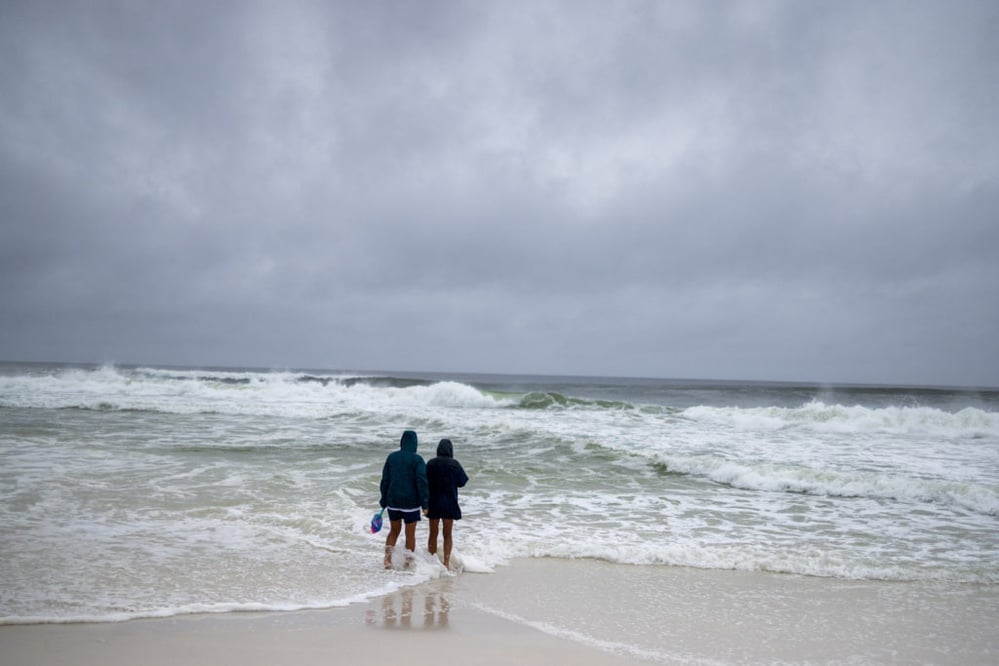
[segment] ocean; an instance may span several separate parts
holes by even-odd
[[[418,431],[421,455],[432,459],[439,439],[448,437],[470,478],[460,497],[465,518],[455,525],[455,557],[464,573],[487,574],[517,559],[606,561],[653,573],[676,567],[778,573],[853,581],[921,581],[952,585],[999,586],[999,389],[817,385],[790,383],[371,372],[1,364],[0,380],[0,624],[121,620],[208,612],[316,609],[348,605],[448,575],[427,555],[408,570],[383,570],[384,533],[370,534],[366,527],[377,509],[381,465],[406,428]],[[419,548],[425,548],[426,522],[418,528]]]

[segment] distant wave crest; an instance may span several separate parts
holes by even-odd
[[[590,400],[565,396],[557,392],[550,391],[548,392],[531,392],[521,397],[516,406],[523,409],[536,410],[541,410],[565,408],[591,408],[614,409],[635,409],[632,404],[620,401],[596,400]]]
[[[955,413],[932,407],[886,407],[876,408],[811,402],[798,408],[779,407],[733,408],[701,406],[689,408],[683,411],[683,417],[700,422],[708,422],[736,430],[773,431],[798,428],[847,434],[869,432],[926,432],[967,437],[999,436],[999,414],[968,406]]]
[[[953,506],[984,515],[999,516],[999,487],[953,481],[929,480],[894,474],[858,471],[839,471],[769,463],[751,464],[708,455],[693,455],[689,456],[658,454],[653,457],[654,461],[664,472],[703,477],[720,484],[748,490],[795,493],[843,497],[860,497],[917,502],[931,502]]]
[[[0,377],[0,407],[113,411],[144,411],[178,414],[211,413],[323,418],[336,413],[391,409],[410,409],[418,407],[495,408],[510,406],[513,402],[501,396],[494,396],[460,382],[423,380],[388,376],[345,374],[322,375],[288,372],[180,370],[149,368],[121,369],[111,365],[95,369],[66,369],[55,373]]]

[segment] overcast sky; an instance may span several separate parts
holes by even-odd
[[[999,4],[993,0],[879,1],[365,2],[3,1],[0,11],[0,359],[329,369],[414,370],[999,386]]]

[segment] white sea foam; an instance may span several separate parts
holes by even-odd
[[[325,416],[335,409],[359,409],[363,410],[439,408],[459,409],[497,409],[517,406],[520,398],[499,399],[469,385],[451,380],[408,386],[369,384],[356,373],[329,374],[317,377],[296,372],[205,371],[144,368],[125,370],[108,365],[95,370],[69,369],[53,373],[29,375],[0,375],[0,407],[75,408],[106,410],[144,410],[183,414],[211,411],[229,414],[256,414],[268,416]],[[999,414],[968,406],[953,413],[931,407],[883,407],[847,406],[814,401],[799,407],[742,408],[704,405],[683,409],[681,417],[692,422],[747,432],[773,432],[792,429],[841,434],[877,433],[918,434],[967,438],[999,436]],[[583,407],[619,420],[622,402],[572,400],[572,412]],[[662,419],[662,412],[654,409],[652,417]],[[532,410],[530,418],[547,418]]]
[[[321,417],[342,411],[369,411],[441,408],[468,408],[491,409],[509,406],[512,402],[499,400],[465,384],[444,380],[430,385],[398,386],[369,385],[352,373],[314,378],[297,373],[279,373],[165,370],[153,369],[121,370],[110,365],[96,370],[66,370],[53,374],[0,376],[0,406],[28,408],[76,408],[96,410],[139,410],[178,414],[212,413],[296,417]]]
[[[908,434],[913,433],[969,438],[999,435],[999,414],[969,407],[953,413],[930,407],[889,407],[873,408],[862,406],[827,405],[820,402],[812,402],[801,407],[732,408],[728,407],[698,406],[683,410],[684,417],[699,422],[725,426],[744,431],[775,431],[794,429],[841,434],[882,433]]]
[[[880,395],[876,403],[851,406],[815,401],[759,407],[730,406],[724,393],[708,404],[682,408],[643,401],[643,393],[616,388],[612,399],[573,396],[571,385],[529,387],[536,400],[493,379],[488,390],[446,378],[420,380],[341,373],[318,373],[108,368],[0,371],[0,532],[1,622],[121,619],[207,611],[313,608],[339,605],[446,575],[435,559],[422,557],[426,526],[420,524],[414,567],[386,572],[381,565],[384,536],[363,531],[377,505],[380,468],[403,428],[418,428],[423,455],[431,455],[436,438],[450,436],[471,479],[461,495],[465,519],[456,524],[456,557],[465,573],[485,572],[518,557],[594,558],[640,566],[670,565],[783,572],[844,578],[998,583],[999,427],[987,403],[895,407]]]
[[[858,497],[881,498],[918,502],[937,502],[957,506],[985,515],[999,516],[999,486],[915,478],[902,475],[852,470],[846,472],[770,463],[748,464],[714,456],[678,456],[658,454],[654,458],[670,471],[701,476],[716,482],[742,489],[822,495],[834,497]]]

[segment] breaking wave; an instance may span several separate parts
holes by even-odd
[[[854,470],[840,471],[770,463],[752,464],[709,455],[687,456],[659,454],[653,456],[654,464],[664,472],[706,478],[716,483],[740,489],[769,492],[780,492],[850,498],[859,497],[919,503],[937,503],[960,508],[984,515],[999,516],[999,487],[975,483],[932,479],[923,479],[902,475]]]

